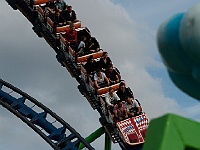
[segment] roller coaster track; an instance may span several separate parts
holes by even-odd
[[[72,77],[74,77],[80,85],[78,87],[82,95],[84,95],[91,105],[92,108],[97,110],[101,115],[100,122],[105,128],[105,131],[102,126],[98,132],[101,133],[97,135],[103,134],[106,130],[107,145],[105,139],[105,150],[111,150],[111,145],[110,138],[115,143],[119,143],[120,147],[124,150],[142,150],[140,149],[149,150],[176,150],[185,148],[186,149],[200,149],[200,145],[198,140],[200,133],[198,132],[200,128],[199,123],[176,116],[170,114],[160,118],[153,120],[147,134],[146,141],[144,148],[142,144],[134,145],[126,145],[124,141],[120,138],[118,132],[117,134],[113,131],[113,126],[106,122],[102,112],[101,104],[95,95],[91,90],[87,88],[79,77],[78,66],[73,64],[73,63],[70,59],[66,57],[66,60],[59,61],[59,55],[61,51],[56,42],[57,39],[56,34],[52,34],[41,22],[36,22],[40,19],[38,14],[34,9],[34,7],[28,7],[35,1],[40,1],[38,0],[6,0],[11,7],[15,10],[19,10],[31,23],[35,32],[39,37],[43,37],[54,50],[57,54],[57,58],[60,63],[68,70]],[[19,118],[37,133],[55,150],[76,150],[81,149],[85,147],[90,150],[95,150],[86,140],[78,133],[67,123],[61,118],[41,103],[27,94],[23,92],[19,89],[4,81],[0,78],[0,105],[1,105],[12,113]],[[141,118],[138,118],[137,122],[142,124]],[[172,137],[171,135],[177,135]],[[125,122],[123,125],[128,123]]]
[[[1,90],[0,91],[0,104],[12,113],[18,117],[30,127],[44,139],[53,149],[58,150],[60,149],[65,150],[71,149],[74,150],[78,149],[79,146],[82,145],[81,147],[85,147],[92,150],[95,149],[83,138],[82,138],[80,134],[75,131],[71,126],[45,106],[27,94],[16,88],[10,84],[0,79],[0,89],[6,87],[22,96],[19,98],[15,98],[11,96],[7,93]],[[43,37],[46,41],[54,50],[58,56],[59,48],[55,41],[56,37],[47,30],[45,28],[42,24],[35,22],[38,18],[38,13],[32,8],[27,5],[28,0],[5,0],[14,10],[19,10],[29,21],[33,26],[33,30],[39,37]],[[80,85],[80,87],[82,83],[79,78],[79,74],[74,66],[70,60],[66,59],[66,61],[62,62],[73,78],[75,78]],[[91,100],[90,102],[92,109],[96,109],[100,112],[98,105],[93,94],[89,90],[85,92],[85,95],[82,93],[86,98]],[[25,105],[25,101],[29,101],[33,103],[33,106],[41,108],[43,111],[39,113],[32,110],[32,108]],[[52,117],[58,122],[60,123],[62,127],[57,128],[50,122],[45,118],[49,115]],[[110,140],[105,140],[105,145],[109,145],[111,145]],[[67,129],[71,134],[68,135],[66,132]],[[49,134],[47,135],[41,131],[45,131]],[[107,135],[106,133],[106,137],[110,137]],[[110,146],[109,147],[106,149],[110,149]]]
[[[0,104],[11,112],[18,117],[42,137],[45,141],[51,145],[51,147],[57,150],[61,149],[63,150],[67,150],[69,149],[74,150],[78,149],[80,142],[87,148],[91,150],[94,149],[87,143],[85,139],[80,136],[71,126],[45,106],[36,100],[20,90],[0,79]],[[19,10],[30,22],[33,26],[34,32],[40,37],[44,38],[49,45],[53,48],[56,53],[56,57],[59,62],[66,68],[73,78],[79,83],[78,88],[80,92],[88,101],[93,109],[95,109],[99,112],[100,116],[99,120],[102,126],[105,128],[107,140],[105,140],[105,146],[107,146],[106,150],[111,150],[111,140],[115,143],[119,143],[120,147],[124,150],[140,150],[142,146],[142,141],[141,144],[128,146],[123,140],[120,135],[116,127],[111,123],[106,121],[105,115],[105,111],[100,100],[99,96],[97,95],[98,91],[93,90],[88,84],[81,72],[79,64],[71,59],[71,57],[75,57],[69,54],[69,47],[68,49],[57,39],[61,40],[60,36],[56,33],[52,33],[47,24],[44,24],[44,19],[39,14],[33,4],[35,0],[6,0],[9,5],[15,10]],[[2,90],[5,87],[17,93],[21,97],[17,98],[13,97],[8,93]],[[36,112],[33,108],[37,107],[41,109],[41,112]],[[60,124],[59,128],[54,126],[54,122],[58,122]],[[56,121],[50,122],[48,119],[48,115]],[[27,101],[31,102],[33,106],[26,105]],[[66,130],[71,133],[69,135]],[[64,60],[59,57],[64,57]],[[58,42],[60,44],[58,47]],[[68,51],[67,53],[66,48]]]
[[[78,150],[78,149],[80,142],[84,144],[89,150],[94,150],[94,149],[91,145],[87,143],[83,137],[77,132],[66,122],[60,117],[53,112],[48,108],[38,101],[27,94],[23,92],[19,89],[6,82],[1,79],[0,80],[0,104],[23,121],[25,123],[37,133],[53,148],[56,150]],[[37,107],[41,110],[41,112],[37,112],[37,111],[33,109]],[[17,98],[11,95],[17,95],[18,98]],[[55,121],[51,122],[50,123],[49,119],[53,120]],[[57,127],[53,124],[58,123],[55,125],[59,126],[58,125],[61,127]]]

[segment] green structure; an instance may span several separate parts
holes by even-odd
[[[172,114],[167,114],[163,116],[156,119],[151,120],[146,138],[146,141],[144,145],[143,150],[200,150],[200,123],[191,120]]]
[[[111,150],[111,144],[112,144],[109,136],[105,131],[104,127],[101,127],[87,137],[85,139],[88,143],[92,143],[94,141],[102,135],[105,134],[105,145],[104,150]],[[85,146],[82,142],[81,144],[80,142],[79,149],[81,149],[85,148]]]

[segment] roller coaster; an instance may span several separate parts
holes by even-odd
[[[93,57],[95,60],[99,60],[104,52],[102,49],[96,52],[84,55],[77,55],[75,50],[69,45],[64,36],[66,31],[70,30],[70,25],[65,25],[57,27],[48,14],[49,13],[45,6],[49,0],[6,0],[9,5],[15,10],[19,10],[30,22],[33,26],[33,30],[39,37],[44,38],[49,45],[53,48],[56,53],[56,58],[61,65],[66,68],[73,78],[75,78],[78,83],[78,88],[80,92],[88,101],[93,109],[98,111],[100,118],[99,120],[110,140],[114,143],[119,143],[120,147],[125,150],[134,149],[140,149],[145,141],[145,137],[149,122],[147,115],[144,112],[140,115],[120,121],[113,121],[111,115],[108,111],[104,98],[105,95],[111,86],[116,92],[120,84],[119,82],[111,85],[96,89],[91,78],[84,67],[89,57]],[[18,117],[36,132],[48,143],[55,149],[79,149],[80,142],[89,149],[95,149],[71,127],[71,126],[42,104],[27,94],[21,91],[10,84],[0,79],[0,104]],[[90,32],[88,28],[81,26],[81,21],[77,21],[74,26],[78,34],[78,41],[83,36],[87,37]],[[3,86],[10,89],[21,95],[19,98],[12,97],[10,94],[3,91]],[[53,117],[56,121],[60,123],[60,128],[55,127],[52,123],[47,120],[47,116]],[[30,107],[26,105],[26,101],[30,101],[34,107],[36,106],[43,110],[42,112],[36,112]],[[48,134],[41,132],[40,127],[48,133]],[[66,133],[67,129],[71,134]]]

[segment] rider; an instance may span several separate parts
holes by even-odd
[[[105,100],[107,105],[110,112],[113,113],[113,110],[114,106],[117,102],[118,101],[120,100],[116,93],[115,93],[113,88],[111,87],[109,87],[109,91],[105,94]]]
[[[118,103],[114,106],[114,110],[113,110],[115,117],[114,117],[116,121],[121,121],[128,118],[128,115],[127,110],[121,100],[120,100],[116,102]]]
[[[138,100],[133,98],[127,97],[126,99],[125,106],[128,112],[128,116],[131,117],[133,117],[141,114],[142,113],[142,109],[140,104]]]
[[[126,101],[126,98],[131,97],[129,98],[134,98],[134,97],[133,93],[129,87],[126,87],[126,85],[124,81],[123,81],[121,82],[120,83],[119,88],[117,92],[118,97],[119,95],[120,100],[125,101]]]

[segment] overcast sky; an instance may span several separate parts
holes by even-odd
[[[156,44],[156,35],[159,25],[166,19],[171,16],[181,12],[186,12],[190,7],[198,2],[198,0],[170,0],[166,1],[156,0],[151,1],[143,0],[68,0],[67,4],[72,5],[83,25],[88,27],[93,35],[98,39],[102,48],[108,52],[114,64],[120,71],[127,84],[131,88],[135,95],[141,102],[144,110],[150,119],[155,118],[167,113],[175,113],[195,120],[200,121],[200,103],[179,90],[170,80],[165,67],[162,62]],[[86,100],[79,92],[77,88],[77,82],[69,74],[66,69],[60,66],[55,57],[55,53],[45,41],[44,39],[38,38],[32,30],[32,26],[22,14],[18,11],[14,11],[5,1],[0,0],[0,18],[1,22],[0,29],[0,78],[19,88],[45,105],[55,112],[78,131],[84,138],[100,127],[99,118],[99,114],[91,108],[89,104]],[[0,106],[0,149],[17,150],[34,150],[39,149],[48,150],[52,148],[38,135],[19,119]],[[97,150],[103,150],[104,137],[102,137],[92,144]],[[113,144],[113,150],[121,149],[117,144]]]

